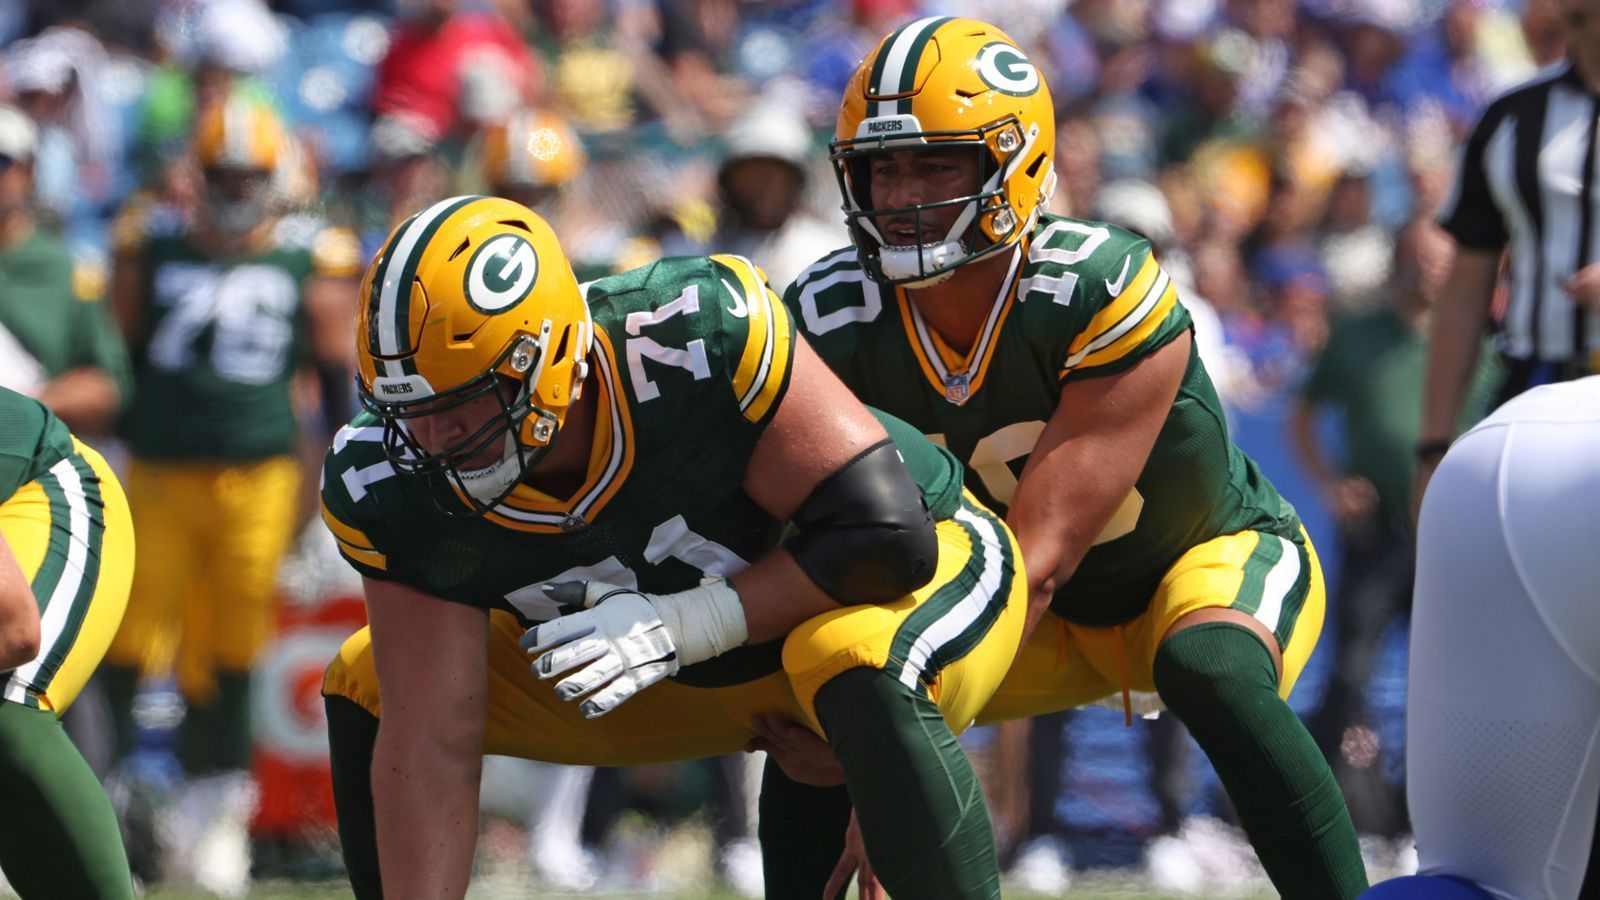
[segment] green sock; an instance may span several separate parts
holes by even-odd
[[[251,711],[250,700],[251,682],[249,673],[220,671],[216,673],[217,693],[207,704],[190,703],[186,712],[178,756],[185,772],[191,776],[219,772],[249,770],[251,761]]]
[[[115,730],[115,747],[116,759],[120,761],[128,756],[135,748],[138,732],[131,712],[141,677],[138,669],[102,663],[93,677],[102,684],[112,716],[112,723]]]
[[[4,815],[0,815],[0,868],[23,899],[55,897],[131,900],[134,896],[132,879],[114,811],[102,787],[51,711],[29,708],[13,702],[0,701],[0,797],[4,797]]]
[[[842,854],[851,808],[850,796],[844,786],[817,787],[792,781],[769,757],[765,765],[759,799],[758,833],[763,852],[763,873],[767,900],[817,900]]]
[[[971,764],[932,701],[908,689],[881,670],[863,667],[846,671],[823,686],[815,697],[818,716],[844,772],[866,846],[879,879],[890,896],[927,900],[999,897],[999,871],[985,799]]]
[[[342,853],[354,894],[360,900],[382,900],[382,890],[376,838],[376,828],[371,786],[371,767],[379,719],[352,701],[340,696],[325,696],[332,781]]]
[[[1354,898],[1368,886],[1355,831],[1345,802],[1327,762],[1300,720],[1277,694],[1277,678],[1270,654],[1255,635],[1241,626],[1218,622],[1193,626],[1166,640],[1156,654],[1153,673],[1156,687],[1165,704],[1183,722],[1210,759],[1264,868],[1282,896],[1297,898]]]

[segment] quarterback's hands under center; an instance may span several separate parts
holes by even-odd
[[[745,752],[766,751],[789,778],[799,783],[823,787],[844,784],[844,773],[828,744],[808,728],[784,716],[776,714],[756,714],[750,723],[757,736],[746,743]]]
[[[639,592],[599,582],[579,583],[576,596],[571,582],[547,587],[545,592],[559,602],[580,603],[591,608],[558,617],[527,631],[520,640],[525,651],[536,656],[531,668],[542,680],[565,675],[554,687],[561,700],[584,698],[579,708],[587,719],[605,715],[640,691],[678,671],[680,664],[674,641],[652,602]]]

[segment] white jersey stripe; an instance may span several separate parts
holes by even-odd
[[[30,662],[18,668],[6,686],[5,699],[25,703],[26,686],[34,684],[45,661],[61,639],[86,575],[85,568],[88,556],[91,522],[82,481],[72,461],[72,457],[57,463],[49,469],[46,477],[54,478],[64,494],[69,510],[69,539],[65,565],[41,617],[40,653]],[[47,686],[35,685],[39,689]]]

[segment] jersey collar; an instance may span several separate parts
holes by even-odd
[[[635,435],[613,348],[604,330],[597,323],[592,356],[596,374],[594,386],[599,392],[594,441],[585,482],[570,498],[559,499],[526,485],[518,485],[506,499],[485,516],[497,524],[519,530],[547,533],[579,531],[587,527],[623,485],[634,462]]]
[[[895,292],[903,323],[921,370],[930,384],[952,404],[963,405],[980,389],[994,354],[1000,331],[1015,301],[1015,289],[1024,254],[1020,244],[1013,252],[1010,264],[977,340],[966,354],[957,353],[928,325],[903,287],[896,287]]]

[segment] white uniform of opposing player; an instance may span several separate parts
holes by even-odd
[[[1409,800],[1422,874],[1468,877],[1497,898],[1576,898],[1588,863],[1600,797],[1600,376],[1578,381],[1541,387],[1512,400],[1458,441],[1443,460],[1427,489],[1419,529],[1407,723]]]

